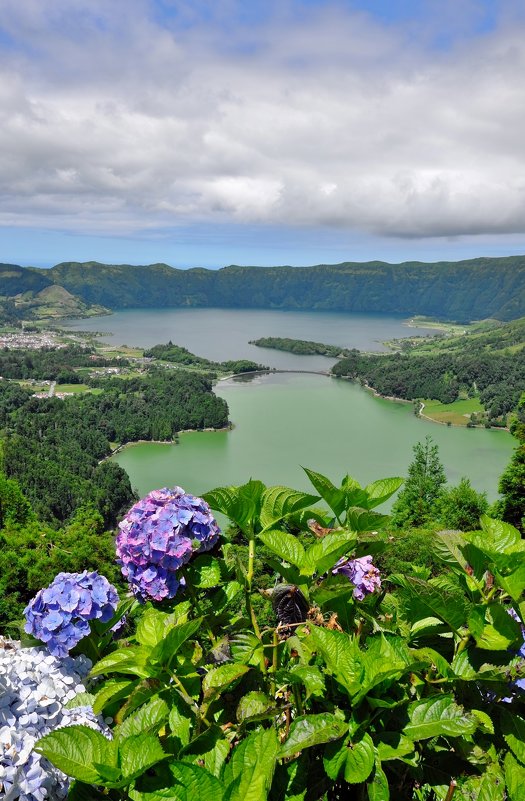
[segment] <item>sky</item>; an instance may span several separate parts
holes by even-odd
[[[450,260],[525,253],[525,0],[69,0],[0,0],[0,261],[42,267],[69,260],[143,264],[164,262],[177,267],[333,263],[344,261]]]

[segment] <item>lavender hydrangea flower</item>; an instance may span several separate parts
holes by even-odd
[[[179,487],[154,490],[133,506],[119,525],[120,530],[116,542],[118,562],[135,595],[142,599],[150,598],[158,601],[174,597],[184,580],[176,572],[189,561],[193,554],[210,550],[218,540],[220,530],[205,500],[186,493]]]
[[[341,558],[337,563],[331,573],[336,574],[340,573],[344,575],[355,585],[353,593],[353,597],[359,600],[363,600],[366,595],[372,593],[381,587],[380,571],[372,564],[372,556],[369,555],[354,559]]]
[[[24,611],[26,619],[25,631],[46,643],[51,654],[57,657],[65,657],[72,648],[84,637],[90,634],[89,621],[95,619],[106,622],[113,617],[119,600],[117,592],[104,576],[100,575],[95,571],[90,572],[86,570],[81,573],[60,573],[47,588],[40,590]]]

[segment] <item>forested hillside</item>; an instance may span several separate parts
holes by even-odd
[[[42,280],[63,287],[88,305],[96,304],[114,309],[137,307],[188,307],[271,308],[393,313],[407,315],[417,314],[462,321],[490,318],[509,320],[525,315],[525,255],[502,258],[482,258],[454,263],[442,262],[431,264],[411,262],[395,265],[383,262],[351,263],[302,267],[263,267],[231,266],[218,270],[197,269],[181,270],[162,264],[139,266],[68,262],[57,265],[50,270],[30,271],[30,281]],[[21,278],[12,276],[0,295],[18,288]],[[9,266],[11,274],[20,269]]]

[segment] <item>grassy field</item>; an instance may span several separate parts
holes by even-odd
[[[466,426],[469,421],[470,414],[484,411],[479,399],[475,398],[460,399],[448,404],[444,404],[439,401],[428,399],[424,400],[424,407],[422,414],[427,417],[438,422]]]

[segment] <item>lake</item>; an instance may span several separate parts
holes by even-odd
[[[336,360],[320,356],[302,356],[249,345],[250,340],[271,336],[310,340],[368,351],[386,351],[383,341],[414,335],[436,334],[435,329],[407,327],[405,318],[388,315],[269,310],[217,309],[134,309],[115,312],[112,316],[64,321],[64,325],[80,330],[108,332],[101,341],[147,348],[170,340],[176,344],[188,348],[192,353],[217,361],[246,358],[278,369],[328,370]]]
[[[498,479],[510,458],[515,441],[508,433],[496,430],[451,428],[419,419],[414,416],[411,404],[391,402],[374,396],[357,384],[316,375],[294,374],[269,374],[247,381],[231,380],[220,382],[216,390],[228,403],[235,428],[231,431],[182,433],[178,445],[142,444],[129,446],[113,457],[129,474],[133,485],[141,495],[157,487],[179,485],[189,492],[200,494],[216,486],[245,483],[251,476],[270,484],[281,484],[307,490],[310,485],[300,465],[325,473],[337,484],[347,472],[363,484],[382,477],[404,475],[413,456],[412,446],[429,434],[438,445],[449,481],[456,483],[466,474],[478,491],[486,491],[490,500],[496,499]]]
[[[178,484],[191,493],[201,494],[215,486],[243,483],[253,476],[269,484],[282,484],[304,489],[310,487],[300,465],[322,472],[338,483],[347,472],[363,484],[385,476],[405,475],[412,456],[412,446],[430,434],[437,444],[449,480],[455,484],[466,474],[478,491],[486,491],[490,500],[496,499],[498,479],[509,460],[516,441],[506,432],[482,429],[450,428],[414,417],[411,404],[390,402],[376,397],[355,383],[315,375],[273,374],[242,381],[221,381],[215,390],[228,402],[233,431],[182,433],[178,445],[142,444],[127,447],[113,458],[128,471],[132,484],[142,495],[154,488]],[[108,332],[103,341],[146,347],[171,340],[199,355],[216,360],[247,358],[279,369],[328,370],[335,360],[320,356],[301,356],[248,345],[249,340],[264,336],[292,337],[365,350],[384,351],[383,340],[430,333],[436,330],[408,327],[404,319],[385,315],[257,310],[193,309],[123,310],[110,316],[70,321],[71,328]]]

